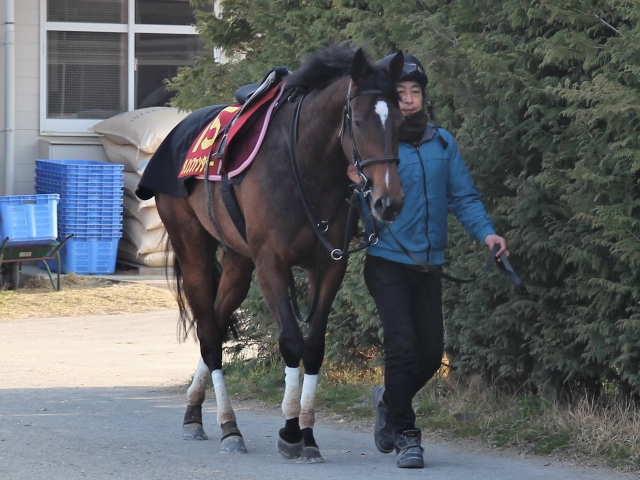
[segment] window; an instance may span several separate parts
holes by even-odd
[[[195,22],[193,9],[188,0],[41,0],[42,21],[41,82],[40,130],[42,134],[88,134],[87,129],[101,120],[125,111],[164,104],[173,96],[164,89],[164,80],[175,76],[179,67],[193,65],[192,56],[205,54],[203,45],[193,26]]]

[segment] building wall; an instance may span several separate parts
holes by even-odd
[[[39,0],[15,0],[15,102],[16,106],[15,119],[15,159],[14,194],[28,194],[34,192],[34,183],[35,161],[38,155],[39,131],[39,13]],[[6,0],[2,0],[0,15],[3,44],[0,50],[0,59],[2,67],[0,77],[0,105],[2,113],[0,120],[0,126],[3,133],[0,140],[1,175],[0,190],[4,195],[5,155],[4,149],[6,133],[5,128],[5,55],[4,46],[5,30]]]
[[[15,18],[16,70],[15,74],[16,94],[15,172],[14,195],[34,193],[35,160],[39,157],[39,82],[40,70],[39,66],[40,56],[40,0],[15,0]]]
[[[76,140],[72,137],[40,137],[39,113],[40,103],[40,76],[46,72],[40,72],[40,0],[14,0],[15,10],[15,102],[16,106],[15,121],[15,145],[13,195],[33,194],[35,181],[35,160],[41,158],[59,158],[107,160],[96,136],[92,142],[85,137]],[[0,195],[4,195],[5,155],[4,146],[6,137],[4,110],[5,105],[4,44],[0,49],[0,118]],[[0,0],[0,25],[3,45],[5,33],[6,0]]]
[[[0,0],[0,55],[0,195],[4,195],[4,187],[5,183],[4,179],[5,171],[5,112],[5,80],[4,76],[5,64],[5,53],[4,49],[5,33],[6,5],[6,0]]]

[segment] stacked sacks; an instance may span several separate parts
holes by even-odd
[[[118,259],[128,262],[153,267],[163,266],[166,231],[157,211],[154,198],[144,201],[137,198],[135,192],[143,172],[151,157],[165,138],[176,125],[187,116],[189,112],[183,112],[171,107],[154,107],[124,113],[100,122],[89,130],[100,135],[107,156],[111,162],[124,165],[124,205],[123,236],[118,248]]]

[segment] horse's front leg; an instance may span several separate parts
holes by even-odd
[[[325,336],[328,316],[346,269],[346,260],[336,262],[326,263],[321,281],[318,306],[310,323],[308,337],[304,339],[293,310],[287,289],[290,270],[278,276],[279,280],[275,282],[274,269],[265,285],[261,281],[261,287],[268,304],[278,319],[280,328],[279,349],[285,361],[285,391],[282,407],[286,422],[284,427],[279,431],[278,450],[284,458],[295,458],[304,463],[323,463],[323,459],[313,433],[315,421],[315,402],[318,374],[324,358]],[[315,270],[309,270],[310,296],[314,295],[316,274]],[[305,369],[304,380],[300,389],[300,375],[299,366],[302,359]]]
[[[282,410],[286,420],[284,428],[280,429],[277,445],[278,450],[283,457],[289,459],[300,458],[303,452],[304,444],[299,422],[301,409],[300,400],[301,391],[299,366],[302,359],[304,347],[304,338],[296,319],[290,300],[288,289],[291,276],[291,267],[285,260],[278,259],[274,254],[256,261],[257,278],[266,303],[276,319],[279,329],[279,349],[285,363],[285,391],[282,403]]]
[[[319,299],[316,312],[310,322],[309,329],[305,342],[303,361],[305,371],[301,394],[300,427],[304,445],[300,460],[309,463],[318,463],[324,461],[321,455],[313,433],[315,422],[315,402],[319,371],[323,362],[325,350],[325,336],[330,309],[341,284],[346,270],[346,260],[334,261],[326,257],[325,262],[324,273],[321,282]],[[308,273],[310,283],[309,296],[309,306],[316,287],[315,281],[317,273],[311,269]]]

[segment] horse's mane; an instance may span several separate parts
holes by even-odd
[[[335,81],[351,73],[351,67],[357,48],[347,45],[329,44],[318,48],[316,53],[305,57],[300,68],[285,78],[285,88],[296,88],[303,87],[309,90],[322,90]],[[376,88],[391,98],[397,99],[397,91],[386,73],[379,67],[371,65],[371,77],[362,88]]]

